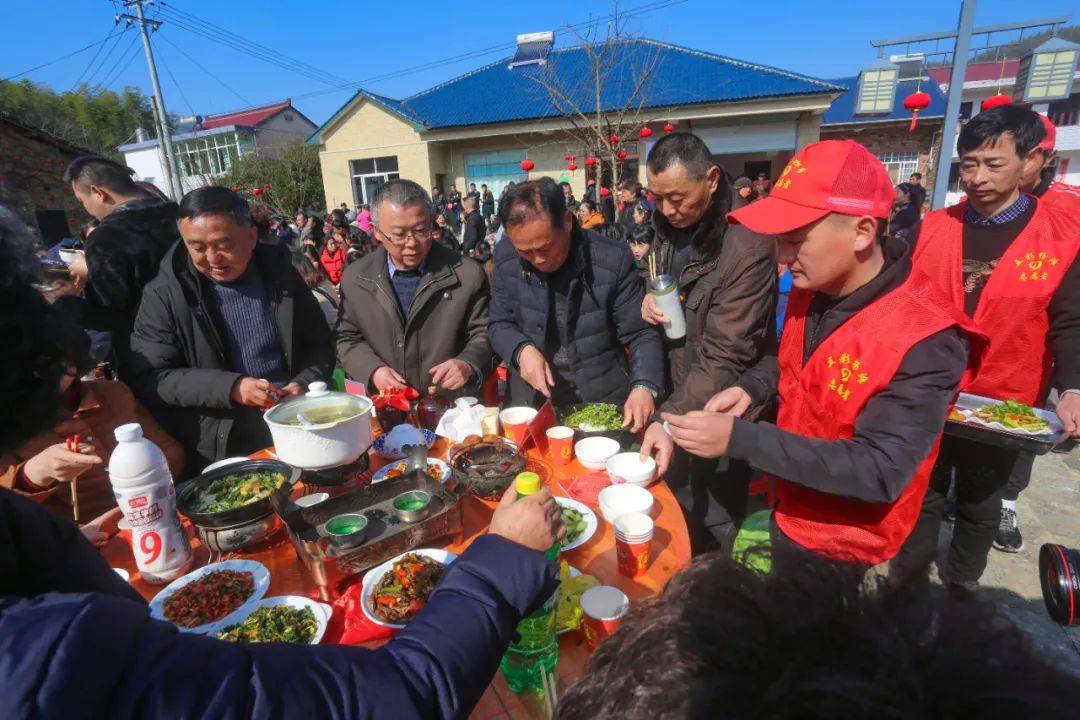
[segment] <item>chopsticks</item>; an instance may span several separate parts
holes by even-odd
[[[648,261],[650,281],[655,282],[657,276],[656,259],[654,254],[650,252],[647,257]]]
[[[80,521],[79,504],[77,490],[77,477],[71,480],[69,484],[70,486],[71,499],[73,512],[73,520],[77,525]],[[69,451],[79,453],[80,436],[75,434],[67,438],[66,442],[66,446]]]
[[[548,718],[554,717],[555,710],[558,701],[556,681],[556,677],[554,672],[549,673],[545,668],[541,666],[540,672],[544,693],[545,708]]]

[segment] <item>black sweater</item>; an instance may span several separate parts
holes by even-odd
[[[870,398],[858,417],[853,439],[831,441],[807,437],[783,430],[770,423],[752,423],[738,418],[735,422],[727,455],[745,460],[758,469],[819,491],[866,502],[887,503],[897,500],[942,430],[947,410],[968,361],[968,342],[963,332],[952,327],[924,339],[909,350],[887,387]],[[886,243],[886,264],[877,277],[846,297],[830,298],[819,293],[811,303],[806,328],[804,363],[818,346],[846,320],[878,298],[901,285],[911,273],[910,248],[903,240],[890,239]],[[775,354],[764,359],[741,377],[737,384],[747,390],[757,404],[775,395],[780,372]]]

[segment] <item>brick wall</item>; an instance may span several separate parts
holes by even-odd
[[[935,175],[934,168],[940,140],[941,122],[920,121],[915,131],[908,133],[908,123],[883,123],[829,127],[824,125],[821,129],[821,139],[852,139],[862,144],[875,154],[890,152],[918,152],[918,171],[923,174],[923,186],[929,189],[933,187]],[[907,176],[898,180],[907,181]]]
[[[70,231],[74,234],[90,219],[74,195],[69,185],[63,182],[61,178],[68,163],[79,154],[60,143],[51,143],[44,137],[34,137],[16,126],[0,121],[0,203],[9,208],[31,227],[36,227],[36,210],[62,210],[66,215]]]

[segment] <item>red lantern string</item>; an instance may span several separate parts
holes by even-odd
[[[642,127],[638,135],[642,138],[647,138],[651,136],[654,132],[648,127]]]
[[[535,165],[534,161],[530,159],[526,159],[520,162],[520,166],[523,171],[528,172],[534,169]]]
[[[663,129],[665,133],[669,133],[675,130],[675,125],[669,122],[666,122],[663,127]]]
[[[929,95],[921,90],[921,83],[918,90],[904,98],[903,105],[907,110],[912,111],[912,118],[909,127],[909,132],[913,132],[917,126],[919,112],[929,106],[931,99]]]

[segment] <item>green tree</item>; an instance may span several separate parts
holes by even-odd
[[[227,175],[218,181],[221,185],[234,188],[245,197],[258,199],[270,205],[281,215],[290,216],[296,209],[321,210],[326,206],[317,147],[299,141],[285,146],[275,156],[244,155],[233,163]]]

